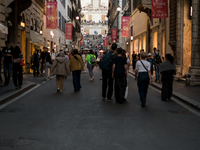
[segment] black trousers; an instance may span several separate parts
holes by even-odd
[[[21,86],[22,84],[23,79],[22,70],[22,66],[20,66],[20,63],[13,63],[13,81],[15,86]]]
[[[33,72],[34,77],[36,77],[36,75],[39,76],[39,65],[37,65],[33,64],[34,67]],[[37,72],[37,73],[36,74],[36,72]]]
[[[106,71],[108,70],[102,70],[102,79],[103,77],[102,84],[102,97],[105,98],[107,97],[107,99],[111,99],[113,92],[113,84],[112,71],[110,70]]]
[[[126,89],[127,85],[127,81],[126,77],[115,77],[115,98],[117,102],[122,102],[124,99]]]
[[[166,74],[162,74],[162,86],[161,99],[163,100],[170,99],[172,95],[173,87],[173,74],[172,73],[168,73]]]

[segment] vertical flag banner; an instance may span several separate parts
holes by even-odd
[[[49,29],[57,29],[57,1],[47,1],[46,4],[46,28]]]
[[[84,36],[82,36],[82,40],[80,41],[80,45],[84,45]]]
[[[152,9],[151,10],[152,18],[168,18],[168,0],[151,0],[151,5]]]
[[[107,47],[108,45],[108,39],[106,37],[104,40],[104,47]]]
[[[123,16],[122,19],[122,37],[130,37],[130,16]]]
[[[66,39],[71,40],[72,40],[72,35],[73,27],[72,23],[67,23],[66,26]]]
[[[117,29],[112,29],[112,41],[110,42],[113,42],[115,40],[117,44]]]

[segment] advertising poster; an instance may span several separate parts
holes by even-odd
[[[168,0],[151,0],[152,10],[151,8],[152,18],[168,18]]]
[[[123,16],[122,19],[122,37],[130,37],[130,16]]]
[[[55,1],[47,1],[46,4],[46,28],[49,29],[57,29],[57,2]]]

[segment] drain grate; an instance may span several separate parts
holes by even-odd
[[[13,147],[18,147],[23,146],[34,145],[38,143],[39,143],[39,141],[30,139],[18,138],[20,139],[8,139],[0,141],[0,146]]]
[[[192,112],[188,111],[174,111],[170,110],[169,112],[175,114],[190,114]]]

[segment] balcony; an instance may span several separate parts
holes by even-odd
[[[134,0],[133,3],[133,8],[136,9],[136,8],[141,11],[147,13],[149,15],[151,8],[151,0]]]

